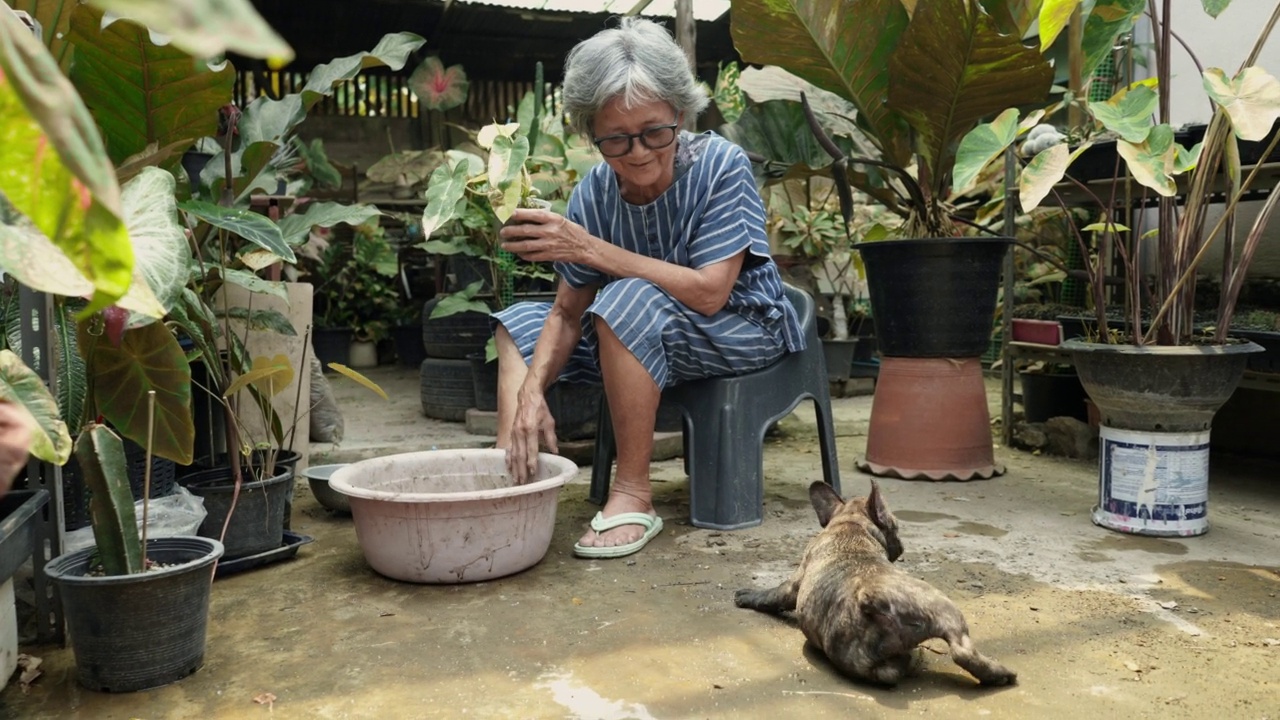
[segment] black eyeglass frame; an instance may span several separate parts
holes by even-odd
[[[670,141],[658,146],[650,145],[645,138],[646,133],[659,130],[676,130],[680,127],[678,122],[669,124],[657,125],[646,128],[637,133],[622,133],[592,138],[592,142],[603,156],[611,158],[622,157],[628,154],[633,150],[635,141],[639,140],[644,147],[650,150],[658,150],[670,146],[678,136],[679,132],[673,132]],[[607,141],[623,139],[627,139],[627,146],[624,152],[613,154],[606,153],[600,145]]]

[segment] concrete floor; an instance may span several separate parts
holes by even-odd
[[[0,718],[412,718],[445,717],[557,718],[892,717],[899,716],[1029,718],[1280,718],[1280,485],[1276,466],[1215,457],[1211,494],[1211,532],[1197,539],[1165,540],[1123,535],[1091,525],[1088,512],[1097,495],[1095,465],[998,449],[1006,476],[972,483],[881,481],[907,547],[901,566],[940,587],[965,611],[977,646],[1019,672],[1018,686],[981,690],[944,655],[925,652],[925,670],[893,691],[860,685],[834,674],[791,623],[733,607],[734,589],[776,583],[790,571],[817,526],[805,491],[821,475],[811,413],[801,410],[786,420],[766,451],[766,520],[761,527],[724,534],[688,526],[687,486],[678,459],[654,467],[657,504],[668,529],[642,553],[619,561],[586,561],[573,558],[569,548],[596,509],[585,501],[588,469],[562,492],[553,545],[543,562],[520,575],[481,584],[417,587],[373,574],[364,561],[348,518],[330,515],[299,485],[292,527],[316,538],[292,560],[219,580],[214,585],[206,665],[193,676],[162,689],[114,697],[78,689],[70,649],[22,647],[44,659],[45,674],[24,694],[15,681],[0,695]],[[489,442],[420,416],[416,371],[382,367],[371,374],[393,397],[386,404],[339,380],[336,387],[346,414],[347,440],[339,447],[313,446],[312,463],[352,460],[384,453]],[[864,494],[867,479],[851,467],[862,448],[871,397],[835,400],[845,494]]]

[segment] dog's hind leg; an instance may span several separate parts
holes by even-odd
[[[798,580],[793,576],[776,587],[769,589],[742,589],[737,591],[734,596],[735,606],[773,614],[777,614],[795,610],[798,596]]]
[[[993,659],[983,655],[976,650],[968,633],[950,635],[943,638],[949,643],[952,657],[955,663],[978,679],[981,684],[994,686],[1015,684],[1017,678],[1017,674]]]

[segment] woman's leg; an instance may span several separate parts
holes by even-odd
[[[599,363],[610,408],[617,449],[617,471],[601,514],[607,518],[621,513],[632,512],[654,513],[649,472],[657,410],[660,398],[660,389],[646,368],[601,317],[594,316],[594,327],[598,341]],[[590,530],[580,539],[579,544],[588,547],[608,547],[625,545],[640,539],[646,529],[639,525],[624,525],[600,533]]]

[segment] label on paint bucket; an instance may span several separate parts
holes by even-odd
[[[1119,531],[1150,535],[1189,536],[1202,534],[1208,530],[1207,515],[1210,431],[1183,433],[1145,432],[1115,429],[1102,425],[1100,429],[1100,472],[1099,505],[1094,509],[1093,518],[1097,524]]]

